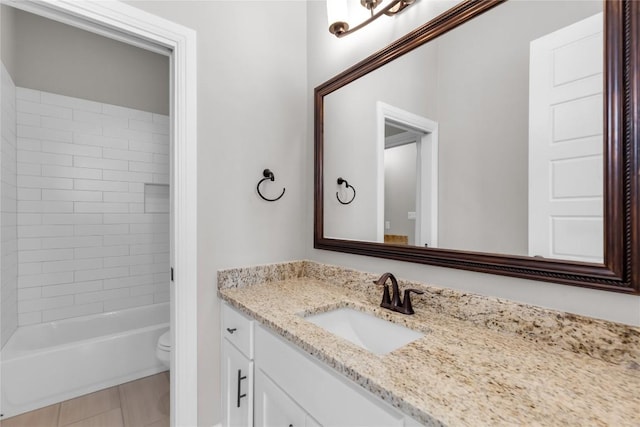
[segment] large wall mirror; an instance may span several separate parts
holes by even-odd
[[[460,4],[315,89],[315,217],[314,244],[316,248],[640,294],[639,266],[638,169],[638,64],[639,2],[618,0],[599,1],[469,0]]]

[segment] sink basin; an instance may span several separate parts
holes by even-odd
[[[384,355],[424,336],[424,334],[366,313],[349,308],[341,308],[305,317],[306,320],[367,350],[379,355]]]

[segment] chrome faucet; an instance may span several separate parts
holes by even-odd
[[[400,293],[397,280],[393,274],[389,272],[382,275],[378,280],[373,282],[374,284],[383,286],[383,294],[380,306],[400,313],[409,315],[414,313],[410,298],[410,293],[413,292],[417,294],[423,294],[424,292],[417,289],[406,289],[404,292],[404,303],[400,298]],[[392,296],[390,296],[389,289],[386,279],[390,279],[392,283]]]

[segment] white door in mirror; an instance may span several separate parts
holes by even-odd
[[[531,42],[530,56],[529,165],[529,255],[578,261],[602,263],[603,257],[603,156],[603,120],[602,73],[603,67],[602,38],[603,14],[598,14],[559,30]]]
[[[529,255],[577,261],[602,263],[603,257],[603,51],[603,13],[598,14],[531,42],[530,48],[529,201]]]

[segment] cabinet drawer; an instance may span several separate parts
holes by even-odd
[[[229,306],[225,302],[222,305],[222,333],[223,337],[233,344],[249,359],[253,359],[253,321],[249,318]]]

